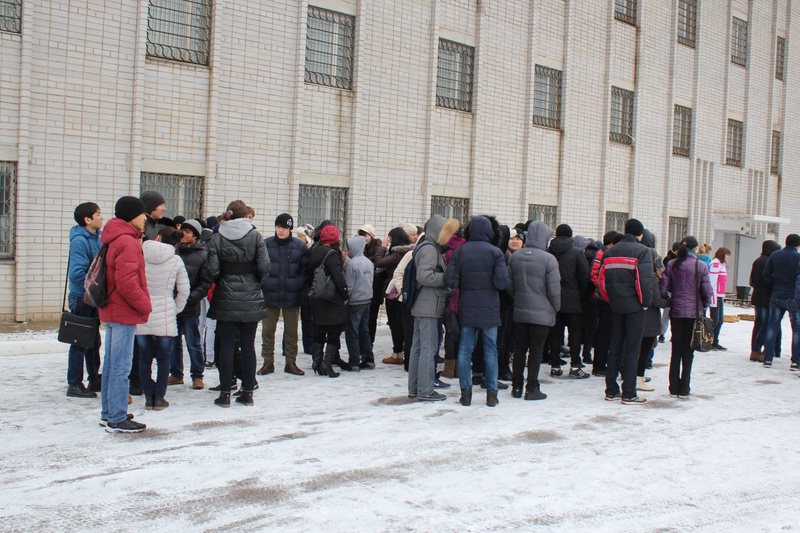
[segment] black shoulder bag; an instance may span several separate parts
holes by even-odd
[[[69,312],[66,305],[66,300],[69,277],[69,258],[68,260],[64,294],[62,300],[62,312],[58,334],[58,341],[73,345],[82,348],[89,348],[93,347],[95,343],[100,322],[99,318],[82,316]]]

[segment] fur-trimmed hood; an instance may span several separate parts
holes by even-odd
[[[442,227],[438,237],[438,243],[443,249],[447,246],[452,236],[457,233],[461,226],[459,221],[451,218],[446,221]]]

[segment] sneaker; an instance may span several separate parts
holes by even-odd
[[[178,377],[169,376],[168,379],[168,385],[175,385],[184,384],[184,380],[182,377],[178,378]]]
[[[109,433],[138,433],[142,432],[146,429],[146,425],[132,420],[133,419],[125,418],[127,419],[119,423],[106,423],[105,431]]]
[[[791,372],[792,371],[796,371],[800,370],[800,365],[799,365],[796,363],[792,363],[789,368]]]
[[[214,361],[206,361],[205,364],[205,368],[213,368],[215,365]]]
[[[451,384],[444,382],[440,380],[438,374],[434,382],[434,388],[437,389],[449,389],[451,386]]]
[[[678,397],[676,398],[680,399],[687,400],[689,399],[689,395],[685,394],[680,394],[676,396]]]
[[[621,394],[619,393],[615,393],[617,394],[606,394],[605,396],[605,400],[608,401],[616,401],[621,399]]]
[[[766,368],[771,368],[772,364],[772,362],[770,361],[764,361],[763,366]]]
[[[204,383],[202,378],[193,378],[192,381],[192,389],[197,390],[202,390],[204,387]]]
[[[428,396],[416,396],[417,401],[427,402],[438,401],[444,401],[447,397],[435,391]]]
[[[375,365],[374,361],[362,361],[359,366],[362,370],[369,369],[375,369]]]
[[[522,398],[523,393],[523,389],[520,387],[513,387],[511,393],[512,397],[517,398]]]
[[[586,379],[590,377],[590,375],[584,372],[581,368],[577,368],[573,367],[569,372],[568,376],[571,378],[576,379]]]
[[[78,385],[74,385],[68,386],[66,393],[66,397],[81,398],[96,398],[97,394],[89,390],[81,383]]]
[[[557,366],[552,366],[551,369],[550,373],[551,377],[558,377],[563,375],[563,371]]]
[[[99,425],[102,427],[107,427],[108,425],[108,423],[106,419],[102,419],[102,417],[99,422]],[[127,414],[127,419],[129,420],[133,419],[134,415],[130,413]]]
[[[635,396],[631,398],[621,398],[621,403],[624,405],[641,405],[647,403],[647,400],[644,398],[636,396]]]

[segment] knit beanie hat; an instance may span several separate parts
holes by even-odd
[[[800,235],[796,234],[788,234],[785,241],[787,247],[788,246],[792,247],[796,247],[800,246]]]
[[[573,233],[572,228],[567,224],[560,224],[556,229],[556,237],[572,237]]]
[[[114,212],[116,217],[121,219],[126,222],[129,222],[145,212],[145,207],[143,203],[140,199],[133,196],[123,196],[116,201]]]
[[[644,231],[644,227],[642,223],[637,219],[632,219],[627,220],[625,224],[625,233],[638,237],[642,235]]]
[[[191,230],[195,237],[195,238],[199,238],[202,232],[202,228],[199,222],[195,220],[187,220],[181,224],[181,230]]]
[[[275,226],[278,227],[278,226],[290,229],[293,229],[294,225],[292,216],[287,213],[283,213],[278,216],[275,220]]]
[[[334,225],[326,225],[322,230],[320,236],[320,242],[324,245],[330,245],[339,242],[340,236],[338,228]]]
[[[179,225],[183,224],[186,220],[187,219],[183,216],[179,215],[173,218],[173,222],[177,225]]]
[[[166,203],[165,198],[159,193],[155,191],[145,191],[139,196],[144,205],[145,212],[149,214],[159,206]]]

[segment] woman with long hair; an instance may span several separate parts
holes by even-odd
[[[691,342],[694,322],[696,318],[703,316],[712,299],[712,289],[708,274],[708,268],[696,255],[698,240],[691,235],[682,239],[676,258],[669,263],[660,282],[661,295],[670,301],[670,316],[672,335],[672,349],[669,373],[669,391],[671,396],[679,398],[688,398],[690,391],[690,380],[694,351],[691,347]]]
[[[387,364],[402,363],[404,359],[404,341],[405,335],[403,325],[402,308],[403,304],[395,297],[402,291],[402,287],[395,287],[393,278],[396,269],[407,252],[413,250],[413,246],[406,231],[398,226],[389,231],[386,241],[386,255],[375,260],[375,268],[382,269],[383,275],[379,278],[387,281],[380,286],[381,293],[386,293],[388,284],[394,288],[394,292],[386,298],[385,304],[388,323],[392,339],[392,355],[382,361]]]
[[[714,295],[710,309],[710,315],[714,323],[714,341],[712,345],[712,350],[726,351],[727,349],[719,344],[719,336],[724,319],[724,299],[727,283],[727,271],[726,267],[731,257],[731,251],[727,248],[721,247],[716,250],[713,258],[710,263],[709,268],[710,280]]]
[[[270,264],[264,240],[248,219],[248,206],[239,199],[229,204],[224,214],[220,218],[219,231],[209,240],[207,265],[209,277],[216,285],[207,316],[217,321],[216,335],[219,340],[219,349],[216,360],[220,375],[220,396],[215,400],[215,404],[224,407],[230,407],[230,393],[233,374],[233,361],[237,340],[241,349],[243,371],[241,395],[235,401],[252,407],[256,368],[255,337],[259,322],[266,317],[266,308],[261,287],[261,280],[268,275]]]

